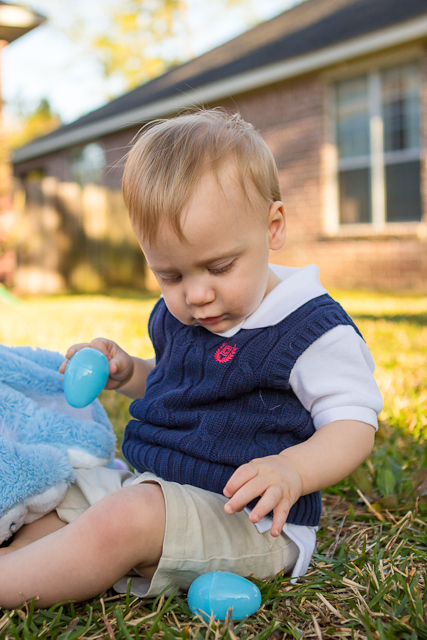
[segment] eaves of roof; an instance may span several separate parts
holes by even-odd
[[[221,59],[221,51],[251,33],[264,27],[266,23],[202,56],[179,67],[115,100],[101,108],[15,151],[13,158],[15,164],[67,147],[83,143],[124,128],[135,126],[154,118],[169,116],[184,108],[216,101],[327,67],[348,60],[427,37],[427,8],[424,0],[377,0],[309,0],[297,8],[331,6],[338,10],[327,18],[329,31],[334,25],[334,20],[343,8],[365,7],[369,11],[373,5],[399,9],[396,13],[391,12],[395,24],[350,38],[345,38],[349,31],[342,31],[339,41],[329,46],[317,47],[321,42],[321,19],[315,22],[317,37],[313,47],[313,31],[309,39],[312,43],[311,50],[296,55],[297,48],[295,36],[302,37],[303,28],[285,35],[283,39],[292,41],[287,53],[279,47],[277,36],[259,48],[222,65],[188,76],[185,68],[203,68],[203,58],[207,58],[206,63],[212,62],[212,54],[217,53],[216,58]],[[398,20],[412,8],[417,17],[404,21]],[[279,59],[268,64],[264,61],[272,59],[272,48],[279,51]],[[292,10],[268,22],[276,23]],[[304,29],[312,30],[314,25],[310,25]],[[401,13],[406,4],[406,12]],[[359,32],[363,25],[359,24]]]
[[[21,37],[46,21],[46,17],[39,13],[21,5],[16,5],[12,3],[7,3],[0,0],[0,39],[10,43]]]

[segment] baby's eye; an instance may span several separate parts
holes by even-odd
[[[174,276],[166,278],[162,277],[162,281],[167,284],[172,284],[177,283],[181,280],[181,276]]]
[[[214,274],[219,274],[227,272],[232,268],[235,262],[236,261],[232,261],[232,262],[222,267],[217,268],[213,268],[209,269],[210,272]]]

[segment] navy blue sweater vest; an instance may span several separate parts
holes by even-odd
[[[211,333],[202,327],[184,325],[171,315],[161,298],[154,308],[149,323],[149,333],[155,348],[157,365],[148,376],[145,396],[130,405],[131,420],[126,427],[122,449],[127,460],[138,472],[151,471],[166,480],[195,486],[222,494],[223,488],[237,467],[253,459],[279,453],[286,448],[306,441],[315,431],[310,413],[305,409],[290,387],[289,378],[296,360],[319,337],[337,325],[355,325],[339,304],[326,294],[307,302],[275,326],[241,331],[227,339]],[[320,491],[301,497],[291,509],[287,522],[314,526],[318,524],[321,512]]]

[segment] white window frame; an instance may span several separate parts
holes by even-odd
[[[347,65],[343,68],[334,69],[323,74],[325,85],[325,141],[322,160],[324,171],[323,206],[324,214],[324,226],[326,234],[332,236],[353,236],[395,233],[411,233],[419,231],[424,235],[426,231],[426,222],[386,222],[385,163],[398,162],[402,160],[423,159],[424,140],[421,150],[410,150],[394,151],[389,154],[383,152],[383,123],[381,103],[381,74],[386,68],[413,62],[422,62],[423,54],[421,47],[416,46],[410,48],[381,56],[368,62],[360,62]],[[366,74],[368,78],[369,93],[371,150],[370,154],[372,223],[340,224],[338,175],[339,169],[365,167],[368,158],[347,158],[339,160],[336,139],[335,84],[340,81]],[[421,103],[421,117],[425,118],[423,106]]]

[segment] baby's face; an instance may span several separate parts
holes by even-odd
[[[279,248],[284,244],[285,234],[283,203],[274,203],[271,207],[264,205],[265,211],[251,211],[243,194],[223,171],[221,177],[222,191],[214,175],[210,172],[204,175],[191,200],[182,215],[182,228],[187,242],[181,241],[170,227],[166,226],[159,230],[155,246],[140,240],[141,247],[162,291],[167,308],[178,320],[187,325],[199,325],[214,333],[222,333],[237,325],[257,308],[266,294],[279,282],[275,275],[268,269],[269,248]]]

